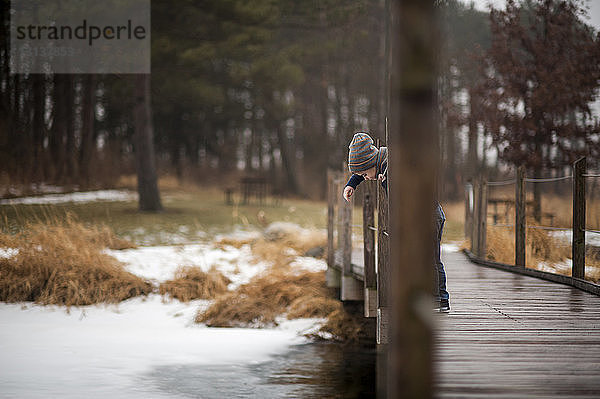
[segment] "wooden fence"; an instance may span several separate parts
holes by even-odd
[[[377,317],[377,344],[384,344],[388,343],[389,299],[390,270],[389,265],[389,235],[387,230],[389,210],[388,197],[378,181],[366,181],[361,184],[363,221],[362,225],[353,225],[352,220],[353,203],[361,198],[355,193],[356,198],[351,202],[346,202],[341,195],[349,177],[349,173],[328,170],[328,213],[327,284],[340,290],[340,299],[344,301],[364,301],[364,317]],[[362,255],[362,259],[355,259],[353,264],[352,231],[353,227],[362,227],[363,247],[353,253],[358,256]]]
[[[481,177],[472,184],[467,184],[465,191],[465,236],[470,239],[471,244],[470,251],[466,251],[471,260],[478,263],[517,273],[529,275],[560,283],[571,285],[586,291],[600,295],[600,285],[585,280],[585,257],[586,249],[585,238],[586,232],[593,234],[600,234],[600,232],[586,228],[586,178],[599,178],[600,175],[586,174],[586,157],[576,160],[572,167],[573,175],[554,178],[526,178],[525,167],[519,167],[514,180],[498,182],[490,182]],[[526,199],[526,182],[534,184],[572,179],[572,193],[573,207],[572,228],[566,228],[547,226],[527,226],[526,211],[528,203]],[[489,186],[514,185],[515,189],[514,201],[500,201],[514,204],[514,224],[504,224],[505,227],[514,227],[515,235],[515,251],[514,264],[510,265],[488,260],[486,256],[487,250],[486,239],[488,224],[488,205],[490,201],[488,190]],[[526,267],[526,233],[528,229],[561,230],[572,230],[572,274],[568,276],[531,269]],[[494,224],[498,221],[496,209],[494,215]],[[553,220],[553,215],[547,213],[546,216]],[[492,199],[492,203],[497,204],[499,201]]]

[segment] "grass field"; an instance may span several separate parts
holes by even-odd
[[[250,228],[263,227],[274,221],[287,221],[298,224],[304,227],[321,229],[326,227],[326,206],[321,203],[295,199],[277,199],[269,198],[264,205],[255,204],[243,205],[226,205],[223,192],[215,188],[204,188],[190,185],[185,187],[171,187],[161,189],[161,195],[164,211],[157,213],[146,213],[137,211],[137,201],[71,203],[47,205],[0,205],[0,231],[15,233],[29,222],[56,219],[64,219],[68,213],[72,214],[82,223],[93,225],[106,225],[118,236],[132,241],[139,245],[155,245],[172,243],[191,242],[201,239],[207,235],[211,237],[217,234],[228,232],[235,228]]]

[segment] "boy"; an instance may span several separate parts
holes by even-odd
[[[349,201],[357,186],[364,180],[379,180],[387,194],[387,147],[376,148],[371,137],[366,132],[358,132],[353,137],[349,147],[348,164],[350,172],[353,174],[347,183],[344,189],[343,196],[346,201]],[[441,242],[443,227],[446,219],[440,204],[437,201],[434,213],[435,229],[434,261],[436,270],[435,277],[436,283],[434,289],[435,299],[437,304],[436,311],[446,312],[450,310],[449,301],[449,295],[446,289],[446,276],[443,264],[441,260]]]

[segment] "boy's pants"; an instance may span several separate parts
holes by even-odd
[[[435,214],[435,230],[434,265],[435,269],[434,276],[435,276],[434,297],[438,302],[443,299],[449,300],[449,294],[446,288],[446,275],[444,266],[441,260],[441,241],[443,228],[446,218],[440,204],[438,202]]]

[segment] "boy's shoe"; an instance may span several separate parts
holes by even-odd
[[[441,312],[449,312],[450,308],[448,299],[441,299],[436,310],[436,311]]]

